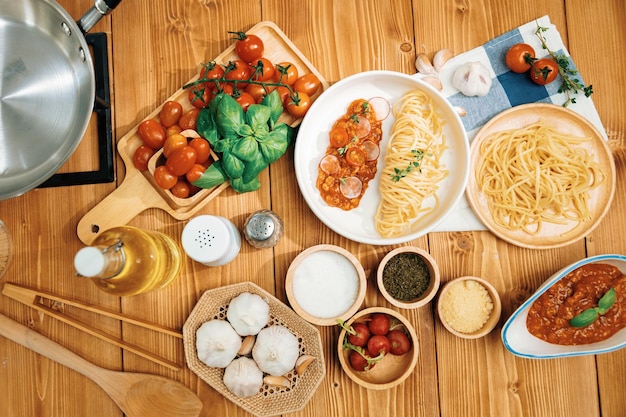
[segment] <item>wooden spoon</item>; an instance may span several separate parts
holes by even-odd
[[[15,342],[76,371],[92,380],[102,388],[128,417],[197,417],[202,409],[202,403],[196,394],[183,384],[165,377],[148,374],[112,371],[97,366],[42,335],[1,314],[0,315],[0,334]]]

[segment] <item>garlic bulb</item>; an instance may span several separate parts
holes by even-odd
[[[253,396],[260,392],[263,382],[263,374],[254,361],[246,357],[241,357],[232,361],[225,369],[223,377],[223,381],[227,388],[234,394],[239,397],[248,397]]]
[[[202,324],[196,332],[196,346],[198,358],[208,366],[222,368],[228,366],[236,356],[241,346],[242,342],[241,338],[227,321],[218,319],[214,319]]]
[[[269,323],[269,304],[263,300],[260,295],[243,292],[230,301],[227,312],[227,319],[238,334],[242,336],[255,335],[264,327]]]
[[[299,343],[297,338],[286,327],[279,325],[272,325],[261,330],[257,336],[256,342],[253,348],[252,353],[253,358],[263,372],[276,376],[284,375],[293,369],[299,356]]]
[[[481,63],[477,61],[464,64],[455,71],[452,81],[453,86],[466,96],[484,96],[489,92],[492,82],[491,76],[488,68]]]

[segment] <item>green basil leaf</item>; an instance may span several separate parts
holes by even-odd
[[[242,180],[245,182],[248,182],[259,176],[258,175],[269,165],[263,158],[260,157],[246,163],[245,170],[242,176]]]
[[[232,154],[242,160],[247,162],[262,158],[262,156],[259,152],[259,145],[256,139],[252,136],[245,136],[236,141],[233,146],[231,150]]]
[[[224,152],[222,155],[222,166],[227,176],[232,180],[238,178],[242,177],[245,167],[245,163],[240,159],[235,156],[230,152]]]
[[[215,118],[219,134],[224,137],[241,136],[241,130],[245,123],[245,118],[243,109],[235,100],[235,99],[228,95],[224,95],[217,105],[217,109]]]
[[[266,105],[270,108],[271,112],[270,120],[272,121],[272,125],[276,123],[283,112],[283,106],[278,92],[275,90],[268,95],[264,97],[261,103],[262,105]]]
[[[258,190],[260,188],[261,184],[257,176],[254,179],[248,182],[243,182],[242,178],[238,178],[231,181],[231,186],[236,192],[240,193],[244,193]]]
[[[249,106],[246,115],[246,120],[254,132],[261,131],[268,131],[269,127],[268,123],[270,119],[271,114],[271,110],[269,106],[258,104],[254,104]]]
[[[211,188],[221,184],[228,180],[222,166],[221,159],[212,163],[198,180],[194,181],[193,185],[203,188]]]
[[[207,108],[203,108],[200,112],[198,116],[196,128],[198,133],[207,140],[213,147],[218,142],[219,136],[217,129],[217,125],[215,121],[214,115],[215,113]]]
[[[277,126],[277,128],[270,132],[266,139],[259,139],[259,147],[265,161],[269,164],[279,159],[286,151],[289,145],[289,141],[287,125],[282,124]]]
[[[598,313],[595,308],[591,308],[584,311],[573,318],[569,322],[570,325],[574,327],[585,327],[589,325],[595,321],[598,316]]]
[[[604,314],[614,303],[616,300],[616,292],[614,288],[612,287],[601,297],[598,303],[598,306],[600,310],[599,314]]]
[[[232,148],[233,144],[233,139],[229,138],[221,138],[214,144],[212,144],[214,152],[220,153],[220,154],[228,151]]]

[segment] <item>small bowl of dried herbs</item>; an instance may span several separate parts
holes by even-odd
[[[421,307],[427,304],[435,297],[440,285],[440,273],[437,263],[433,257],[425,251],[417,247],[409,246],[402,246],[394,249],[384,256],[377,269],[377,281],[379,290],[388,302],[397,307],[407,309],[413,309]]]

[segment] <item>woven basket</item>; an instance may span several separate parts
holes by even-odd
[[[197,375],[225,397],[245,410],[259,417],[272,416],[301,410],[311,398],[325,376],[325,366],[321,338],[318,330],[300,317],[286,305],[269,293],[251,282],[244,282],[206,291],[198,301],[183,327],[184,350],[188,367]],[[280,388],[264,384],[259,393],[251,397],[241,398],[231,393],[223,383],[224,369],[210,367],[199,360],[196,351],[196,331],[205,322],[212,319],[226,319],[228,305],[232,299],[243,292],[258,294],[270,305],[270,324],[279,324],[285,326],[298,338],[300,354],[307,354],[316,358],[302,375],[297,375],[294,369],[285,376],[292,382],[290,388]]]

